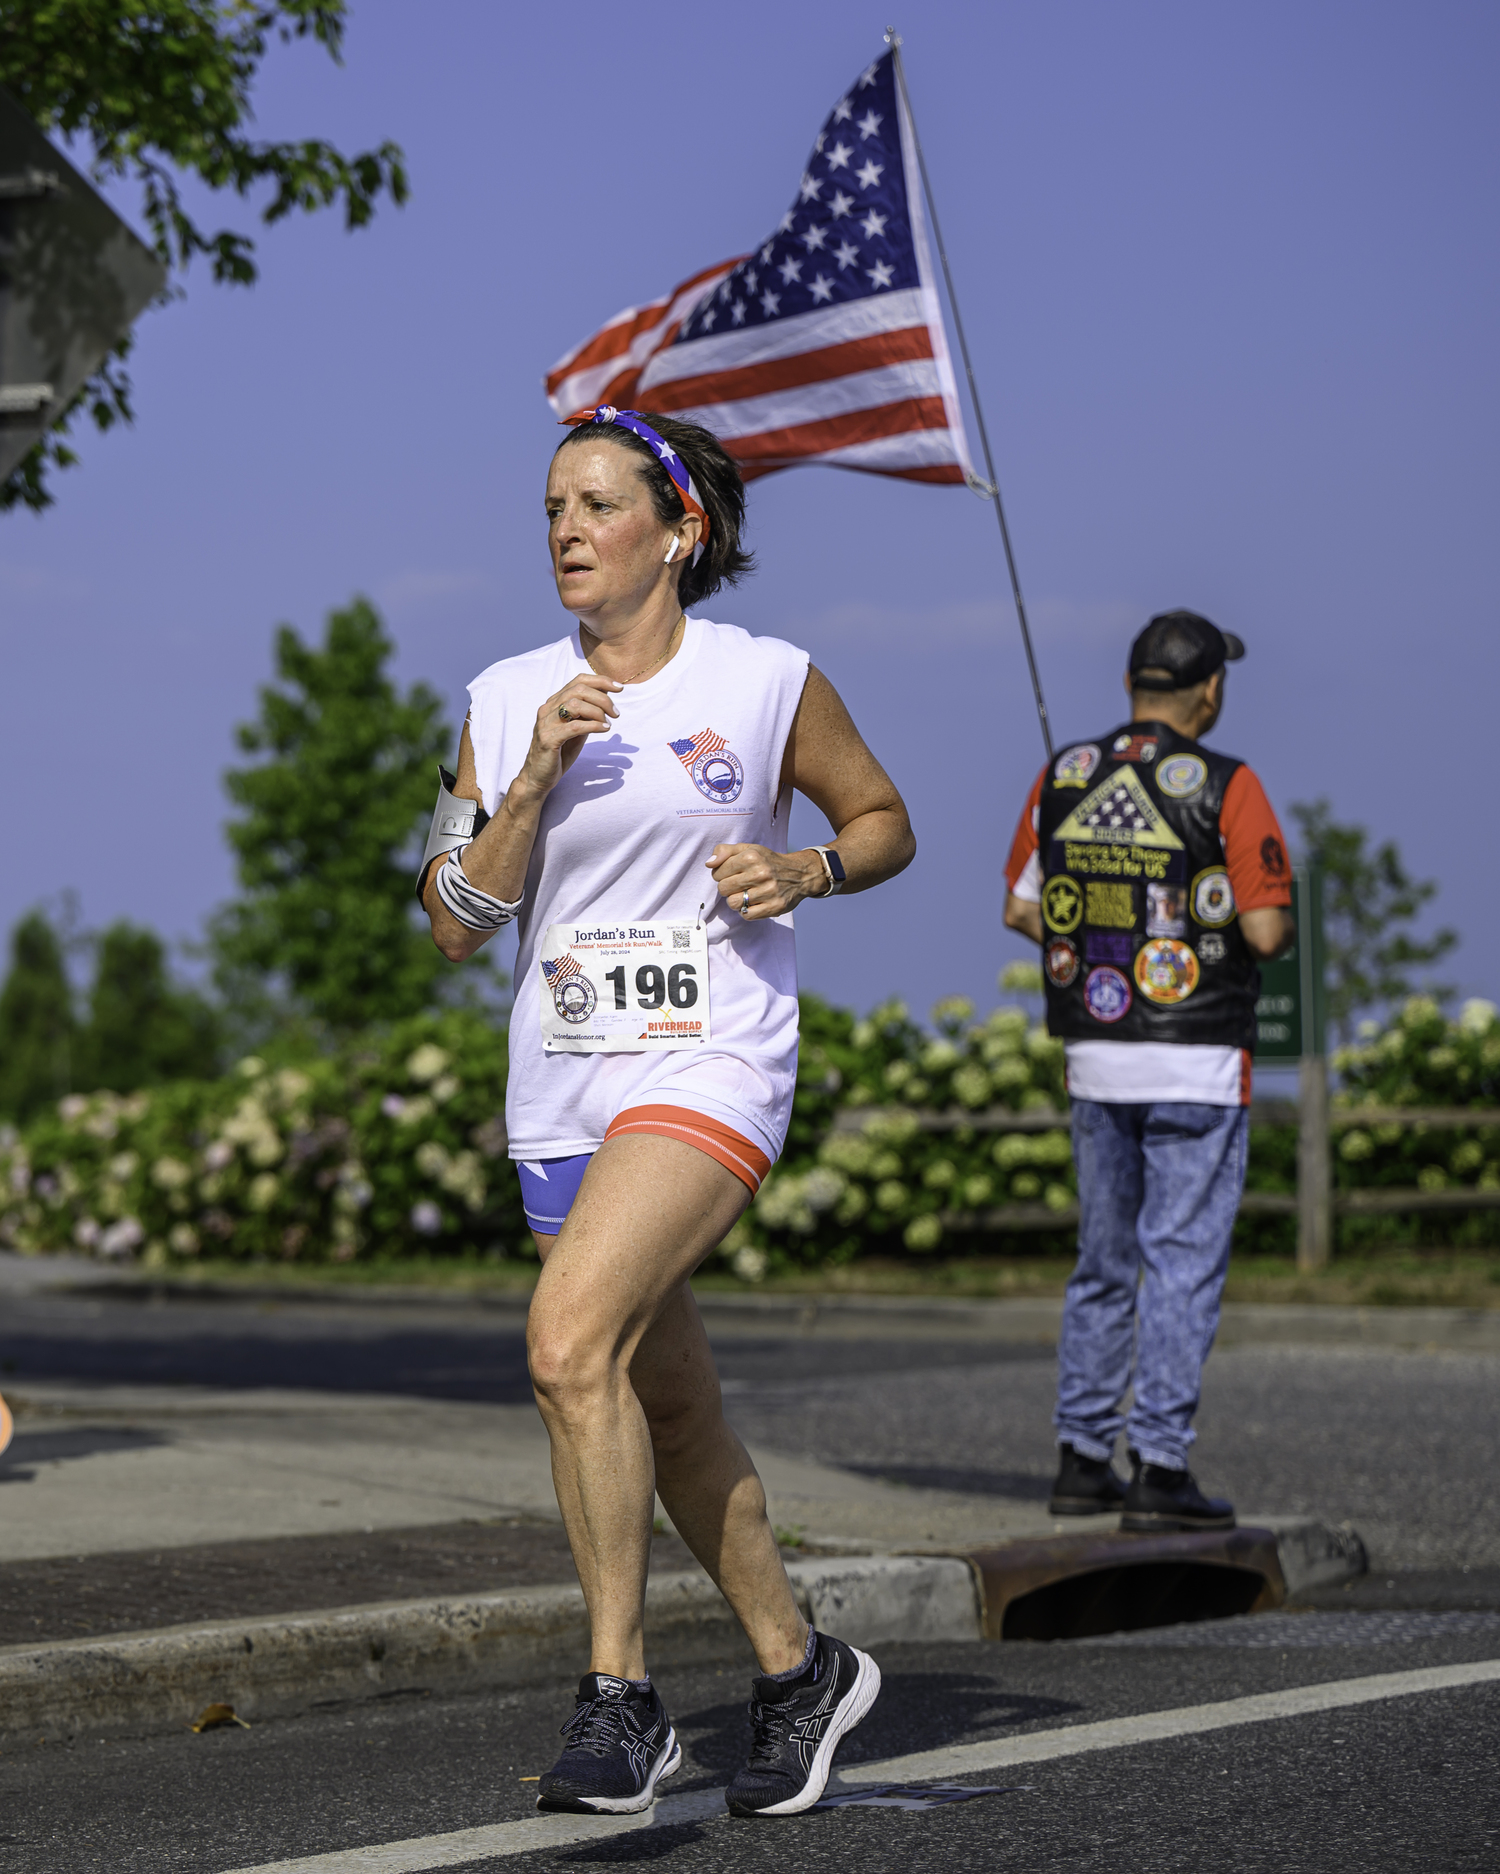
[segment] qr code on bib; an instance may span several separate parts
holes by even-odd
[[[692,927],[678,926],[672,928],[673,949],[690,949],[692,944]]]

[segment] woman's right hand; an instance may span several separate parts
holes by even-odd
[[[575,760],[584,740],[590,735],[607,731],[618,712],[611,697],[625,686],[589,671],[576,676],[539,708],[531,743],[518,780],[539,793],[549,793]]]

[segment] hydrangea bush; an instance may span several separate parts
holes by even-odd
[[[264,1259],[348,1260],[376,1248],[384,1254],[489,1246],[524,1254],[532,1248],[506,1146],[503,1112],[506,1059],[504,1034],[473,1013],[456,1012],[399,1024],[372,1043],[337,1056],[275,1065],[251,1056],[221,1081],[174,1083],[124,1098],[106,1092],[69,1097],[24,1135],[0,1138],[0,1243],[25,1251],[77,1250],[164,1267],[206,1256]]]
[[[176,1083],[123,1097],[107,1093],[71,1096],[21,1135],[0,1131],[0,1244],[31,1253],[69,1249],[166,1268],[204,1257],[310,1261],[471,1251],[533,1256],[502,1121],[507,1057],[503,1026],[472,1010],[407,1021],[336,1056],[278,1062],[249,1057],[221,1081]],[[785,1153],[723,1251],[742,1278],[877,1255],[957,1254],[994,1241],[952,1226],[953,1216],[1024,1203],[1040,1218],[1075,1201],[1061,1045],[1018,1003],[979,1019],[964,998],[939,1001],[925,1030],[899,1001],[886,1002],[862,1019],[805,995],[795,1108]],[[1500,1017],[1491,1003],[1468,1002],[1456,1020],[1421,997],[1334,1057],[1342,1106],[1500,1105]],[[1338,1185],[1500,1188],[1500,1129],[1379,1126],[1335,1130]],[[1447,1213],[1433,1217],[1343,1218],[1341,1242],[1421,1239],[1455,1244],[1493,1240],[1494,1215]],[[1295,1130],[1287,1127],[1252,1134],[1250,1188],[1295,1190]],[[1057,1115],[1041,1131],[925,1130],[919,1116],[932,1110],[978,1115],[992,1108]],[[1242,1248],[1291,1251],[1294,1220],[1244,1217],[1236,1228]],[[1035,1250],[1068,1249],[1072,1231],[1061,1223],[1010,1240]],[[1041,987],[1035,966],[1011,966],[1001,985],[1033,999]]]
[[[1456,1019],[1447,1017],[1433,999],[1411,997],[1388,1025],[1362,1024],[1356,1043],[1332,1057],[1340,1080],[1337,1107],[1493,1107],[1500,1103],[1500,1016],[1494,1004],[1477,998],[1464,1003]],[[1341,1188],[1412,1187],[1435,1192],[1466,1187],[1500,1191],[1500,1126],[1477,1126],[1471,1129],[1389,1124],[1335,1130],[1335,1184]],[[1497,1213],[1428,1213],[1420,1219],[1422,1240],[1460,1244],[1494,1241]],[[1410,1240],[1415,1218],[1344,1218],[1340,1235],[1350,1241]]]
[[[752,1281],[772,1268],[845,1263],[860,1254],[959,1253],[973,1237],[944,1227],[944,1213],[974,1212],[1019,1202],[1065,1210],[1077,1195],[1069,1143],[1062,1046],[1019,1006],[1002,1007],[980,1022],[967,998],[945,998],[932,1009],[933,1033],[914,1023],[905,1004],[889,1000],[862,1020],[805,996],[796,1112],[786,1151],[724,1248],[733,1268]],[[923,1130],[917,1114],[930,1110],[979,1113],[992,1108],[1057,1113],[1058,1127],[1036,1132],[997,1134],[964,1127],[939,1132]],[[1040,992],[1040,971],[1024,964],[1007,970],[1002,986],[1032,995]],[[856,1131],[831,1130],[838,1110],[870,1113]]]

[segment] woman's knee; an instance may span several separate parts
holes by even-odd
[[[534,1389],[541,1398],[560,1405],[572,1399],[598,1394],[622,1383],[625,1374],[613,1339],[582,1322],[544,1316],[528,1323],[527,1346],[528,1367]]]

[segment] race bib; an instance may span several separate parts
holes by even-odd
[[[550,925],[541,948],[539,998],[544,1051],[558,1052],[641,1052],[693,1048],[710,1039],[707,933],[700,922],[685,920],[647,924],[573,923]]]

